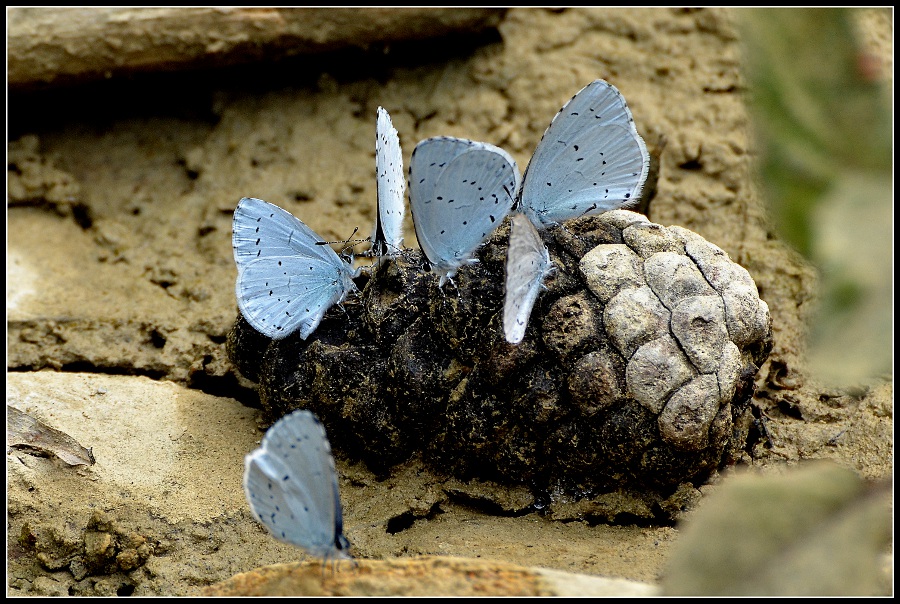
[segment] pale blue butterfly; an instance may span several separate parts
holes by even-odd
[[[264,525],[276,539],[301,547],[313,556],[327,560],[348,559],[350,543],[343,534],[342,513],[334,461],[324,427],[315,415],[307,410],[299,410],[281,418],[266,433],[259,448],[246,456],[243,485],[248,503],[255,518]]]
[[[404,204],[405,182],[401,150],[398,133],[394,127],[387,111],[378,106],[376,132],[376,158],[377,204],[376,223],[372,238],[372,252],[377,256],[395,256],[401,249],[403,237],[402,226],[404,215]]]
[[[614,86],[598,79],[585,87],[570,99],[556,115],[542,137],[525,172],[514,209],[525,214],[539,230],[572,218],[599,213],[628,206],[637,202],[649,170],[649,154],[622,95]]]
[[[513,214],[511,218],[509,243],[506,268],[505,291],[503,314],[503,326],[506,339],[509,343],[516,344],[522,341],[531,312],[541,287],[543,278],[553,271],[553,265],[538,232],[525,215]]]
[[[503,220],[511,208],[520,179],[518,167],[512,157],[502,149],[486,143],[450,137],[437,137],[421,141],[412,153],[410,169],[410,208],[419,245],[435,273],[440,275],[440,286],[453,277],[460,266],[476,261],[472,257],[479,246]]]
[[[649,155],[623,97],[615,87],[602,80],[596,80],[577,93],[556,115],[542,137],[527,168],[516,199],[515,210],[524,214],[538,230],[573,218],[629,206],[637,202],[649,170]],[[537,233],[513,217],[507,258],[504,309],[504,331],[507,342],[516,343],[521,341],[543,279],[549,272],[549,256]]]
[[[299,219],[277,206],[256,198],[242,198],[234,212],[233,225],[233,250],[238,272],[236,283],[236,296],[241,313],[254,329],[273,339],[282,339],[299,329],[301,339],[306,339],[318,326],[327,310],[356,288],[352,280],[359,273],[338,256],[330,246],[322,244],[322,239]]]

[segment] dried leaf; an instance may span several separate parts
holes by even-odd
[[[7,404],[7,447],[23,449],[36,451],[47,455],[52,454],[70,466],[83,465],[94,465],[95,459],[91,449],[87,449],[82,446],[70,436],[49,426],[25,413]]]

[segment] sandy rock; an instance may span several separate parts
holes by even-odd
[[[399,10],[376,8],[164,8],[59,8],[22,7],[9,10],[9,82],[11,86],[24,87],[113,77],[134,72],[194,68],[205,65],[239,63],[304,53],[312,53],[474,31],[495,26],[502,16],[502,10],[473,8],[451,9],[414,8]]]
[[[310,596],[319,595],[342,596],[625,596],[657,596],[657,588],[649,583],[570,573],[539,568],[527,568],[513,564],[472,559],[439,557],[420,557],[410,559],[387,561],[360,560],[340,563],[339,568],[331,569],[327,563],[313,561],[297,564],[284,564],[262,568],[242,574],[203,590],[204,596]]]

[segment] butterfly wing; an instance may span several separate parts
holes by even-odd
[[[517,165],[510,155],[498,147],[485,143],[449,137],[437,137],[421,141],[412,153],[410,169],[410,207],[419,244],[435,272],[441,275],[441,283],[454,276],[458,267],[470,261],[477,248],[502,221],[509,211],[520,179]]]
[[[342,533],[341,510],[334,462],[324,428],[314,414],[307,410],[300,410],[283,417],[270,428],[263,439],[261,447],[248,455],[245,460],[244,490],[253,515],[279,540],[302,547],[311,555],[322,558],[349,558],[345,550],[347,542]]]
[[[372,248],[377,256],[395,256],[401,248],[403,236],[402,231],[402,224],[404,216],[404,202],[405,182],[399,137],[387,111],[379,106],[377,114],[376,151],[377,204],[378,208]]]
[[[510,237],[507,257],[505,291],[503,315],[503,324],[506,341],[516,345],[523,339],[530,315],[539,292],[544,276],[552,269],[548,251],[535,228],[527,217],[521,214],[512,214],[511,219]]]
[[[249,261],[264,257],[284,257],[297,255],[319,259],[328,262],[340,261],[339,257],[329,246],[316,244],[321,238],[303,222],[282,208],[259,199],[245,197],[241,199],[234,213],[233,222],[233,245],[235,261],[240,271]]]
[[[355,286],[352,281],[353,271],[328,245],[316,245],[321,239],[301,221],[285,210],[261,200],[252,198],[243,198],[235,210],[233,224],[233,248],[238,271],[235,291],[241,313],[256,330],[273,339],[281,339],[299,329],[301,338],[306,339],[318,325],[328,308],[341,301]]]
[[[647,178],[649,166],[649,154],[622,95],[615,87],[602,80],[596,80],[577,93],[556,115],[542,137],[526,170],[517,208],[528,216],[538,229],[583,215],[597,214],[635,203]]]

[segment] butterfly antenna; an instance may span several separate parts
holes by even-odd
[[[359,227],[355,227],[353,232],[349,238],[343,242],[344,246],[341,251],[341,253],[347,252],[345,251],[351,248],[358,243],[364,242],[369,240],[368,239],[360,240],[352,240],[353,235],[357,234]]]
[[[344,254],[345,250],[359,243],[369,242],[370,238],[355,240],[351,238],[358,232],[359,228],[358,225],[351,234],[350,237],[344,240],[327,242],[329,241],[316,241],[315,244],[320,245],[341,244],[345,246],[341,251],[340,254]]]

